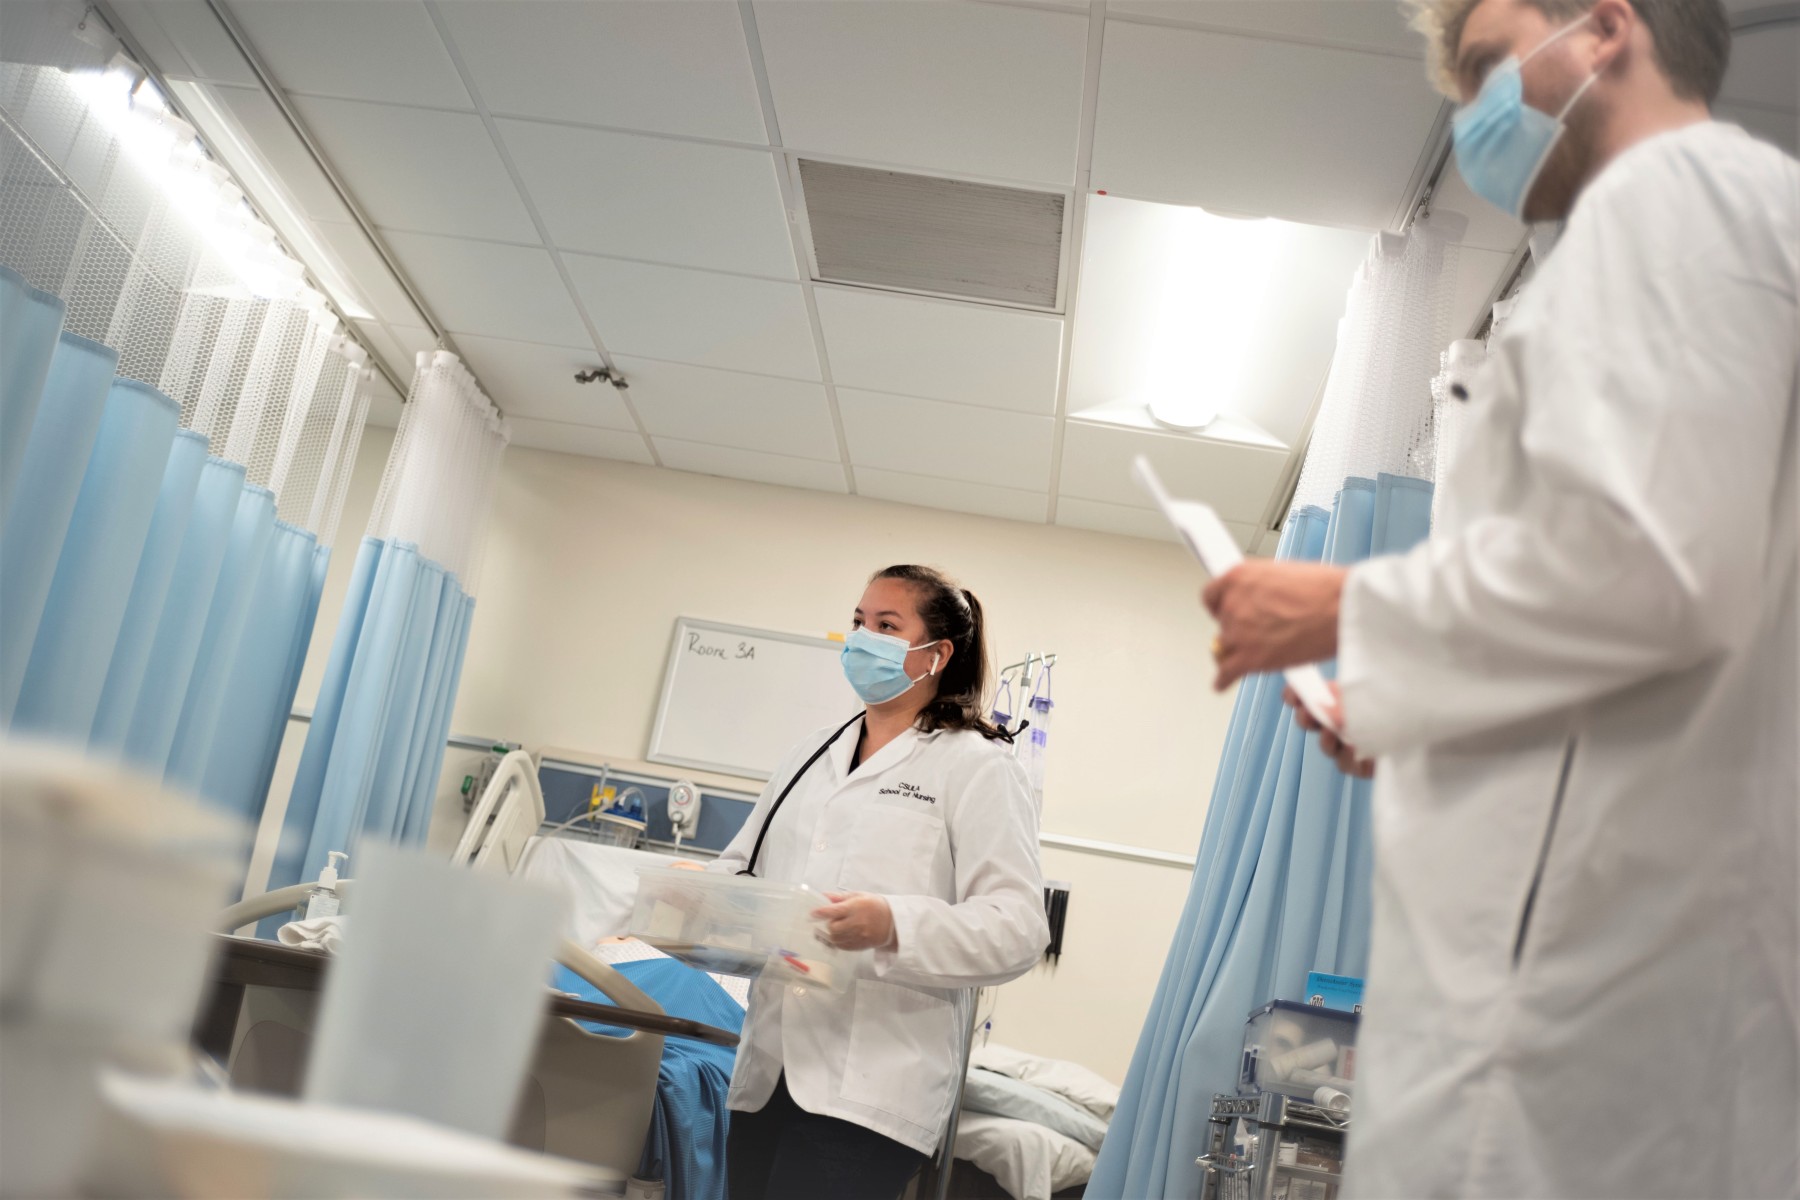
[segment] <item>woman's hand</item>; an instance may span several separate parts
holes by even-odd
[[[815,910],[812,915],[828,922],[824,935],[831,946],[844,950],[884,949],[894,945],[895,935],[892,913],[887,900],[880,896],[858,893],[827,893],[832,905]]]

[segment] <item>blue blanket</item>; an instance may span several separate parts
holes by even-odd
[[[639,1176],[666,1181],[668,1200],[726,1200],[725,1154],[728,1124],[727,1095],[735,1057],[734,1050],[670,1036],[665,1042],[653,1115]],[[707,975],[672,959],[657,959],[619,964],[614,968],[661,1005],[668,1014],[741,1033],[745,1013],[729,995]],[[559,964],[551,986],[600,1005],[613,1003],[595,988]],[[582,1028],[608,1036],[622,1036],[628,1031],[585,1021]]]

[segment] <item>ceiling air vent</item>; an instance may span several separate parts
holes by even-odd
[[[819,280],[1046,309],[1057,309],[1065,195],[1028,190],[802,159],[799,164]]]

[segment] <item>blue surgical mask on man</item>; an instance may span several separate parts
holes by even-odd
[[[1523,103],[1522,70],[1524,63],[1589,19],[1584,15],[1552,34],[1523,58],[1512,56],[1491,69],[1474,100],[1458,109],[1451,120],[1457,167],[1471,190],[1514,218],[1522,221],[1524,204],[1545,162],[1566,128],[1564,118],[1599,75],[1592,72],[1554,117]]]
[[[902,638],[873,632],[865,628],[856,628],[847,636],[841,658],[844,672],[853,689],[865,703],[878,704],[895,699],[924,679],[936,674],[940,656],[934,655],[931,670],[916,679],[906,675],[905,658],[910,651],[935,645],[940,639],[911,646]]]

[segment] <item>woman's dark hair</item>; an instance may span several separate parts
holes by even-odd
[[[936,697],[920,713],[917,727],[926,732],[942,729],[971,729],[990,739],[1010,740],[1009,736],[985,717],[983,707],[990,667],[981,605],[972,592],[961,588],[937,569],[904,563],[883,569],[870,578],[899,580],[912,586],[929,639],[949,641],[955,651],[939,677]]]

